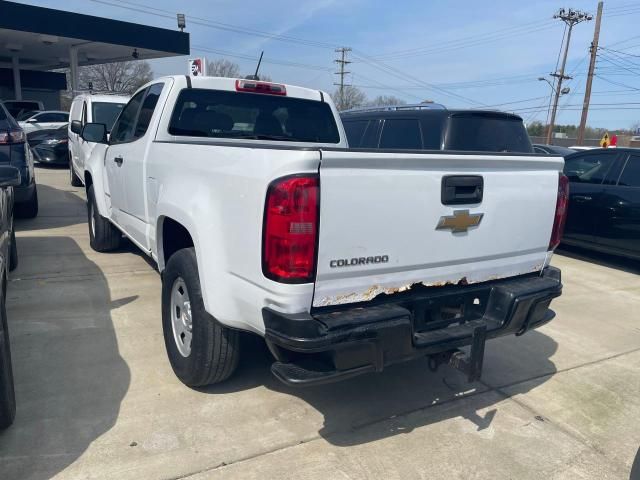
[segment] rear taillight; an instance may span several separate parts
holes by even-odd
[[[569,182],[568,177],[561,173],[559,176],[557,198],[555,214],[553,228],[549,245],[549,250],[554,250],[560,244],[564,229],[568,210],[569,194]]]
[[[317,236],[318,232],[319,208],[319,179],[317,175],[286,177],[275,181],[269,186],[266,199],[263,233],[263,272],[266,277],[279,282],[288,283],[304,283],[312,281],[315,273]]]
[[[276,95],[286,96],[286,89],[285,85],[272,83],[262,82],[251,80],[242,80],[238,79],[236,82],[236,91]]]
[[[13,129],[15,130],[0,131],[0,144],[15,144],[24,143],[26,140],[26,136],[23,130],[19,129]]]

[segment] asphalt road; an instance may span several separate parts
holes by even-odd
[[[565,294],[553,304],[558,317],[545,327],[525,335],[492,340],[487,345],[483,381],[468,385],[459,373],[445,367],[432,374],[423,359],[343,383],[300,390],[283,387],[269,372],[269,355],[260,339],[248,337],[243,341],[244,357],[236,377],[222,385],[199,390],[186,389],[173,375],[165,354],[160,321],[160,278],[154,267],[130,245],[110,254],[99,254],[89,249],[84,191],[68,186],[68,170],[38,168],[40,214],[37,219],[18,222],[19,268],[12,274],[8,290],[8,309],[18,406],[16,424],[0,435],[0,480],[81,479],[108,478],[119,479],[334,479],[490,478],[537,479],[628,479],[640,442],[640,264],[579,253],[557,255],[553,263],[563,269]]]

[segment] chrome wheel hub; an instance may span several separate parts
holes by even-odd
[[[192,329],[192,318],[190,301],[188,291],[184,281],[181,277],[177,277],[173,284],[171,294],[171,319],[173,335],[176,346],[180,354],[184,357],[188,357],[191,351]]]

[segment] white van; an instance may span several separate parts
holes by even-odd
[[[110,131],[116,119],[128,101],[130,97],[118,95],[81,94],[75,97],[71,106],[69,120],[69,148],[71,185],[76,186],[82,185],[83,181],[82,175],[77,174],[84,171],[84,165],[95,144],[83,140],[80,135],[82,129],[86,123],[101,123],[106,125],[106,131]]]

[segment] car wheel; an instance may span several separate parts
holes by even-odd
[[[15,234],[15,230],[12,230],[10,239],[9,256],[9,271],[13,271],[17,268],[18,264],[18,257],[17,244]]]
[[[101,216],[97,208],[93,186],[90,186],[88,190],[88,199],[87,203],[88,223],[90,238],[90,246],[95,250],[99,252],[105,252],[113,250],[119,247],[122,235],[120,231],[107,219]]]
[[[71,186],[77,187],[82,186],[82,183],[80,179],[76,174],[74,170],[73,165],[70,157],[69,161],[70,181]]]
[[[0,320],[2,328],[0,332],[0,429],[5,429],[13,423],[16,412],[16,407],[14,386],[9,339],[9,335],[5,305],[6,289],[6,280],[5,278],[0,299]]]
[[[34,185],[34,189],[32,195],[26,202],[15,204],[15,214],[20,218],[35,218],[38,213],[38,201],[37,186]]]
[[[165,344],[170,363],[176,376],[186,385],[193,387],[219,383],[230,377],[237,367],[239,355],[239,332],[223,326],[205,310],[200,285],[195,248],[185,248],[174,253],[168,261],[162,277],[162,319]]]

